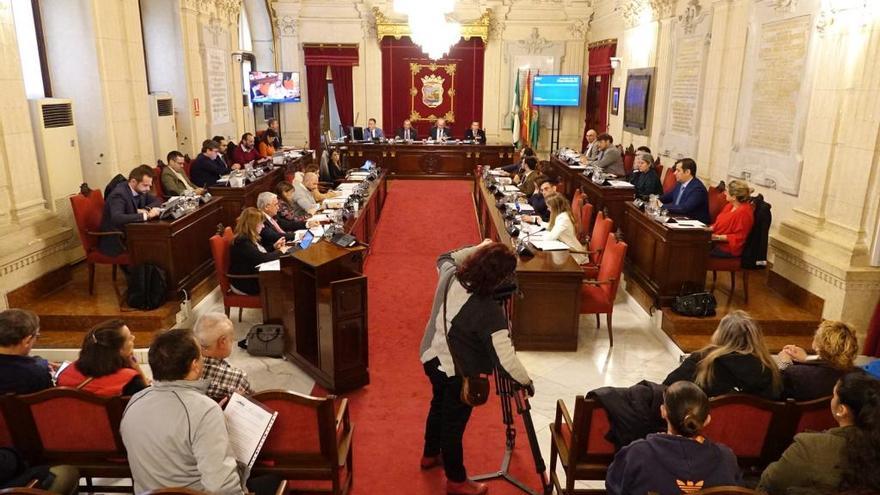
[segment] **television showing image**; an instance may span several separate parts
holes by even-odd
[[[538,75],[533,78],[532,97],[532,104],[536,106],[578,106],[580,101],[581,87],[581,75]]]
[[[644,135],[648,135],[651,110],[651,100],[653,68],[646,69],[634,69],[629,71],[623,105],[624,109],[624,130]]]
[[[251,101],[256,104],[262,104],[296,102],[301,102],[301,89],[299,72],[270,72],[252,71],[249,76],[250,85]]]

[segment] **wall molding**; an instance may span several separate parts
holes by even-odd
[[[39,250],[1,265],[0,266],[0,276],[6,276],[23,269],[39,261],[59,253],[66,251],[69,247],[66,239]]]
[[[876,280],[847,280],[834,273],[807,261],[798,255],[777,246],[773,246],[773,252],[777,260],[782,261],[808,274],[812,277],[817,279],[821,282],[843,291],[868,292],[880,291],[880,270],[874,273],[870,272],[865,272],[876,277]]]

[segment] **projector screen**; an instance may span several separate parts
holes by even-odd
[[[534,77],[532,92],[532,104],[538,106],[578,106],[581,92],[581,75],[538,75]]]
[[[301,90],[299,72],[268,72],[252,71],[249,76],[250,84],[251,101],[256,104],[299,102],[301,101]]]

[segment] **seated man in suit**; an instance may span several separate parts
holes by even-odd
[[[154,176],[154,170],[147,165],[141,165],[131,171],[127,181],[116,185],[105,200],[103,214],[100,228],[100,232],[122,232],[124,235],[112,235],[100,236],[98,246],[99,251],[109,256],[117,256],[126,250],[124,233],[126,224],[136,222],[143,222],[159,216],[161,211],[156,207],[162,204],[160,200],[150,193]]]
[[[478,144],[486,144],[486,138],[485,131],[480,128],[480,123],[475,121],[471,123],[471,127],[466,131],[464,139],[473,141]]]
[[[215,185],[222,175],[228,174],[230,170],[227,166],[221,155],[219,142],[212,140],[207,140],[202,143],[201,152],[192,163],[190,171],[191,181],[196,187],[207,188]],[[234,166],[233,169],[237,169],[241,166]]]
[[[435,126],[430,131],[430,139],[437,141],[444,141],[452,139],[451,133],[451,129],[446,126],[446,121],[442,118],[438,118]]]
[[[384,138],[384,134],[381,128],[377,127],[376,118],[369,118],[368,121],[368,126],[363,130],[364,134],[364,140],[368,140],[379,139]]]
[[[309,171],[304,174],[302,182],[294,182],[293,208],[295,216],[308,216],[313,215],[320,209],[312,191],[318,187],[318,175],[314,172]]]
[[[600,152],[598,147],[597,140],[597,132],[593,129],[589,129],[586,133],[586,137],[587,143],[586,147],[582,150],[582,154],[585,156],[587,161],[597,160]]]
[[[178,151],[170,151],[167,156],[167,166],[163,167],[160,179],[162,184],[162,188],[166,197],[177,196],[181,196],[187,191],[191,191],[197,195],[202,195],[205,190],[194,185],[191,180],[187,177],[184,168],[185,160],[183,154]]]
[[[528,197],[528,202],[535,210],[535,214],[541,218],[545,222],[549,222],[550,215],[551,213],[546,203],[546,199],[557,193],[558,178],[548,178],[542,175],[538,180],[538,187],[534,193]]]
[[[690,158],[684,158],[675,162],[674,175],[678,184],[669,192],[661,197],[661,201],[669,213],[683,215],[700,221],[707,225],[711,224],[708,207],[708,195],[706,187],[696,176],[696,162]]]
[[[396,134],[396,138],[400,139],[409,140],[419,140],[418,135],[416,129],[412,127],[411,120],[407,119],[403,121],[403,127],[398,130]]]
[[[599,150],[599,157],[595,160],[591,161],[587,161],[587,165],[601,168],[607,174],[612,174],[622,178],[626,175],[621,154],[618,148],[613,145],[613,139],[608,133],[603,133],[597,137],[596,143]]]
[[[260,241],[262,246],[269,252],[271,252],[280,238],[284,238],[288,241],[294,240],[294,231],[285,231],[276,220],[280,207],[279,199],[275,193],[266,191],[259,194],[257,200],[257,207],[263,215],[264,219],[264,223],[263,228],[260,232]],[[311,220],[303,221],[292,220],[289,226],[296,230],[313,227],[319,225],[319,222]]]
[[[518,177],[519,181],[518,185],[522,193],[527,197],[531,196],[537,189],[539,181],[543,176],[537,171],[538,161],[536,157],[532,156],[524,159],[523,164],[523,173]]]
[[[242,135],[240,143],[234,147],[231,153],[233,168],[236,164],[243,167],[247,164],[255,161],[261,158],[258,152],[255,148],[255,136],[251,133],[247,132]]]
[[[530,156],[535,156],[535,153],[532,148],[528,147],[523,147],[520,151],[520,159],[518,162],[500,167],[500,169],[505,171],[511,174],[517,174],[521,172],[522,168],[522,164],[525,159]]]

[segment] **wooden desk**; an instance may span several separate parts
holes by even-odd
[[[513,163],[514,150],[512,145],[444,144],[429,144],[416,142],[412,143],[347,143],[336,146],[346,161],[348,167],[359,167],[367,160],[371,160],[389,172],[391,178],[472,178],[476,165],[487,165],[495,167]]]
[[[680,294],[683,284],[687,284],[695,289],[701,289],[705,286],[706,269],[711,243],[711,232],[708,228],[700,229],[677,229],[658,222],[640,210],[631,202],[625,203],[624,239],[628,245],[626,265],[627,290],[630,291],[630,284],[636,283],[653,301],[653,306],[658,308],[672,305],[675,297]]]
[[[580,292],[584,273],[568,252],[562,251],[538,252],[532,259],[518,259],[516,271],[518,284],[522,297],[513,297],[513,312],[512,335],[516,350],[570,351],[577,350],[580,307]],[[506,230],[503,217],[495,205],[497,201],[478,177],[475,181],[474,194],[482,236],[513,246],[513,241]]]
[[[607,209],[609,216],[615,223],[615,230],[621,226],[624,219],[625,203],[634,199],[634,188],[619,188],[598,185],[584,175],[581,170],[572,169],[553,154],[550,161],[544,165],[545,175],[558,177],[562,182],[559,187],[560,191],[564,193],[566,197],[570,199],[577,188],[581,188],[586,195],[590,203],[594,205],[594,216],[603,209]]]
[[[237,219],[244,207],[256,207],[257,198],[260,193],[267,191],[274,192],[276,185],[284,179],[285,167],[276,167],[263,176],[241,188],[235,188],[227,186],[214,186],[207,188],[211,195],[220,198],[223,212],[223,224],[234,228]]]
[[[383,172],[380,177],[373,181],[368,192],[368,198],[363,207],[351,218],[346,221],[344,227],[345,231],[356,237],[360,243],[368,245],[372,242],[387,195],[387,172]]]
[[[180,290],[186,290],[191,294],[193,288],[213,272],[213,260],[209,240],[216,232],[219,224],[223,222],[222,200],[213,197],[209,202],[176,220],[163,220],[126,224],[127,247],[133,264],[146,263],[156,264],[165,271],[168,289],[167,294],[169,299],[176,298]]]

